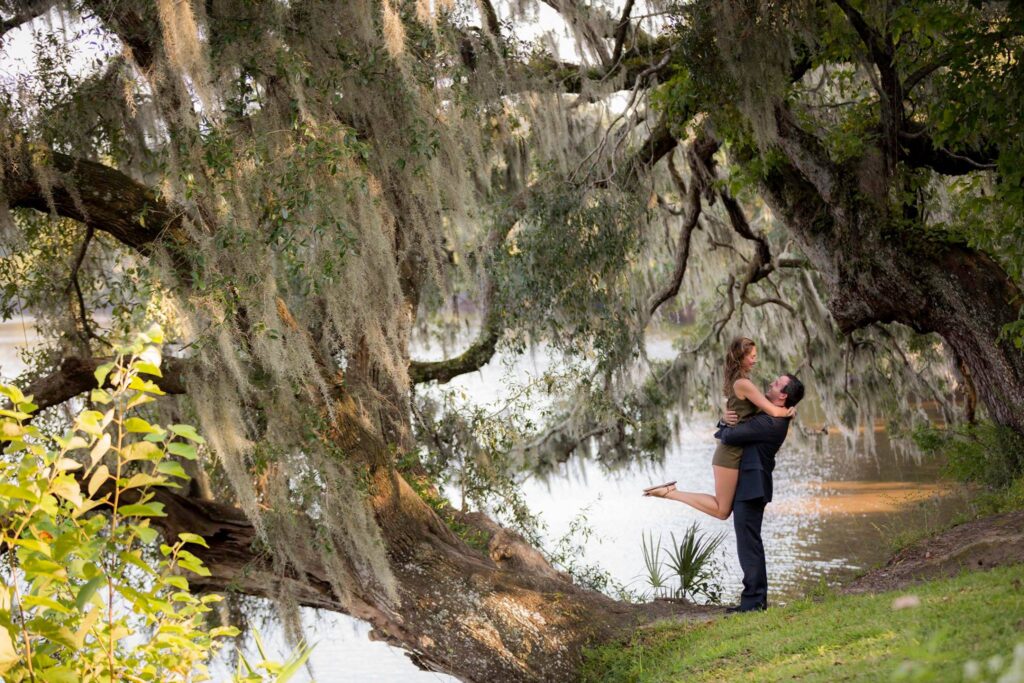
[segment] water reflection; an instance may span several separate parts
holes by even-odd
[[[820,449],[791,438],[779,453],[775,479],[775,500],[766,510],[764,529],[772,600],[777,604],[791,598],[808,585],[855,572],[882,562],[890,553],[884,536],[903,530],[942,524],[964,503],[946,484],[940,484],[938,469],[895,454],[883,432],[874,435],[874,452],[849,452],[841,435],[824,435]],[[557,539],[568,531],[571,522],[583,509],[594,532],[581,560],[604,567],[617,580],[643,592],[641,538],[648,531],[668,542],[672,532],[679,535],[694,520],[704,531],[726,535],[717,557],[723,567],[727,600],[736,597],[741,587],[731,520],[718,521],[677,502],[641,497],[641,489],[660,480],[676,479],[680,488],[709,492],[714,489],[710,461],[715,445],[711,427],[714,417],[693,418],[668,450],[663,464],[609,474],[594,463],[574,458],[544,480],[528,479],[523,489],[528,503],[548,524],[548,539]],[[369,625],[347,617],[305,610],[304,619],[310,639],[318,643],[310,661],[313,676],[320,682],[455,681],[451,677],[418,671],[397,649],[368,640]],[[539,353],[515,360],[510,371],[495,361],[482,372],[458,378],[449,386],[463,390],[476,402],[491,403],[508,391],[502,380],[508,371],[519,381],[545,371],[550,359]],[[16,374],[18,363],[13,349],[32,336],[30,331],[18,323],[0,324],[0,363],[7,378]],[[670,353],[666,340],[653,340],[649,349],[653,357]],[[264,633],[280,652],[285,650],[281,633]]]
[[[897,462],[884,439],[877,444],[875,458],[828,458],[803,445],[788,444],[780,451],[775,477],[775,499],[766,510],[763,533],[768,556],[768,572],[774,599],[784,601],[812,581],[866,569],[888,558],[887,533],[927,522],[934,525],[949,517],[963,504],[947,485],[936,483],[936,468]],[[572,518],[584,507],[597,540],[586,548],[587,561],[600,564],[617,579],[643,591],[641,536],[649,531],[667,543],[673,531],[678,536],[694,520],[706,531],[726,535],[718,557],[725,568],[726,596],[739,595],[740,577],[731,520],[719,521],[675,501],[639,497],[642,488],[653,482],[677,478],[677,488],[709,492],[714,489],[710,460],[715,445],[709,430],[687,429],[667,455],[664,465],[647,472],[625,472],[604,476],[592,465],[567,467],[564,477],[526,484],[526,492],[531,508],[542,511],[555,538],[567,531]]]

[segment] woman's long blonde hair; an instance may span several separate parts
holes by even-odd
[[[756,347],[756,343],[752,339],[745,337],[736,337],[730,343],[726,354],[724,368],[724,382],[723,389],[724,395],[728,397],[734,394],[733,385],[736,380],[745,376],[742,364],[743,360],[752,348]]]

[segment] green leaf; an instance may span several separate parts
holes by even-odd
[[[164,334],[162,328],[158,323],[153,323],[142,335],[146,340],[154,344],[163,344]]]
[[[145,473],[137,473],[130,477],[121,489],[126,490],[141,487],[164,484],[167,480],[162,477],[158,477]]]
[[[100,425],[100,421],[104,415],[96,411],[88,410],[79,414],[76,418],[74,424],[75,428],[93,436],[101,436],[103,429]]]
[[[158,472],[186,480],[190,480],[191,478],[185,471],[179,462],[172,460],[167,460],[160,462],[157,466],[157,470]]]
[[[68,451],[80,449],[88,447],[88,443],[85,439],[78,435],[73,435],[69,438],[65,439],[58,437],[57,442],[61,447],[63,451]]]
[[[10,420],[5,420],[0,423],[0,436],[4,440],[10,440],[17,439],[24,435],[28,432],[28,428]]]
[[[130,417],[125,420],[124,425],[128,432],[135,433],[159,433],[163,431],[160,427],[152,425],[145,420],[137,417]]]
[[[159,377],[163,377],[160,368],[156,365],[150,362],[138,360],[132,365],[138,372]]]
[[[167,514],[163,512],[164,504],[159,502],[151,502],[143,504],[132,504],[120,507],[118,511],[123,516],[152,517],[163,517]]]
[[[91,476],[88,483],[88,490],[90,497],[93,497],[102,485],[108,479],[110,475],[108,467],[105,465],[100,465]]]
[[[159,460],[163,454],[163,450],[150,441],[133,442],[125,447],[122,452],[123,457],[126,462],[137,460],[148,460],[152,461]]]
[[[94,607],[81,621],[79,628],[74,635],[73,639],[75,649],[81,649],[90,630],[99,618],[102,611],[99,607]]]
[[[190,590],[188,581],[186,577],[175,574],[174,575],[170,575],[164,578],[164,583],[183,591],[188,591]]]
[[[55,579],[63,580],[65,573],[65,569],[62,564],[49,560],[35,557],[25,559],[22,566],[27,574],[35,574],[49,576]]]
[[[267,654],[266,649],[263,643],[261,635],[258,629],[253,628],[253,632],[254,640],[260,655],[265,662],[267,659]]]
[[[176,424],[169,427],[172,432],[177,435],[200,444],[205,444],[205,439],[197,433],[193,426],[183,424]]]
[[[80,588],[76,596],[76,606],[80,612],[84,612],[90,600],[99,588],[106,585],[107,581],[106,576],[101,574],[91,579]]]
[[[49,544],[37,539],[27,538],[23,539],[14,539],[12,543],[26,548],[44,555],[47,557],[51,557],[51,548]]]
[[[79,683],[80,679],[74,670],[66,666],[57,666],[47,669],[41,670],[38,675],[41,680],[45,683]]]
[[[15,648],[13,640],[7,628],[0,626],[0,674],[5,673],[21,660],[18,652]]]
[[[45,610],[52,610],[64,614],[70,614],[71,610],[66,606],[55,600],[46,596],[28,594],[22,596],[21,600],[24,605],[43,608]]]
[[[191,543],[200,545],[204,547],[209,548],[208,544],[202,536],[192,533],[183,532],[178,534],[180,540],[185,543]]]
[[[60,458],[55,464],[55,468],[59,471],[73,471],[82,468],[82,464],[75,460],[70,458]]]
[[[149,544],[155,541],[159,535],[157,531],[151,527],[140,524],[141,525],[131,525],[131,529],[137,534],[141,542],[145,544]]]
[[[115,367],[115,363],[109,362],[108,363],[104,363],[98,366],[94,372],[94,376],[97,381],[97,386],[101,387],[105,384],[107,377],[111,370]]]
[[[194,445],[182,442],[172,442],[167,445],[167,451],[172,454],[190,460],[196,460],[197,456],[196,449]]]
[[[240,630],[233,626],[222,626],[211,629],[210,634],[211,638],[226,637],[236,637],[240,634]]]
[[[127,405],[127,409],[131,409],[137,406],[154,401],[155,401],[155,398],[143,393],[139,393],[130,400]]]
[[[279,671],[274,683],[287,683],[304,665],[312,653],[314,645],[300,642],[298,649]]]
[[[201,576],[210,576],[211,572],[205,567],[200,559],[188,551],[183,550],[179,550],[178,555],[178,566]]]
[[[90,464],[94,465],[109,451],[111,444],[111,434],[103,433],[90,451]]]
[[[39,500],[39,495],[35,492],[28,489],[10,484],[0,483],[0,499],[7,498],[13,498],[23,500],[34,503]]]
[[[70,502],[77,508],[82,507],[83,501],[79,484],[76,480],[68,476],[63,476],[53,481],[50,489],[53,494],[61,497]]]
[[[102,405],[109,404],[112,399],[109,393],[103,389],[92,389],[90,393],[90,400],[95,403]]]
[[[8,397],[14,405],[26,400],[26,398],[17,386],[11,385],[0,384],[0,393]]]
[[[132,377],[127,388],[137,391],[155,395],[164,395],[164,393],[157,384],[149,380],[143,380],[137,375]]]

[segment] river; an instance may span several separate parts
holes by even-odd
[[[840,435],[828,435],[819,446],[793,438],[780,450],[775,477],[775,501],[766,509],[764,533],[772,601],[779,605],[822,581],[833,583],[883,561],[890,554],[886,539],[894,534],[940,525],[965,504],[942,480],[934,464],[920,464],[912,454],[896,454],[883,430],[876,433],[873,452],[846,448]],[[668,543],[672,531],[678,536],[694,520],[709,534],[723,533],[725,540],[718,553],[727,602],[737,597],[741,583],[730,521],[715,520],[673,501],[640,497],[643,487],[665,480],[678,479],[677,487],[709,492],[714,490],[710,460],[715,445],[712,433],[713,416],[692,416],[668,451],[662,465],[607,474],[592,462],[574,459],[545,481],[530,479],[524,485],[524,495],[532,510],[540,513],[548,528],[547,539],[562,537],[582,511],[593,533],[580,561],[600,565],[618,581],[642,592],[647,588],[640,576],[645,572],[640,538],[648,532]],[[368,639],[369,625],[347,617],[306,609],[304,619],[310,639],[317,643],[308,668],[298,679],[325,682],[399,682],[454,681],[451,677],[417,670],[398,649]],[[501,398],[509,371],[496,361],[478,372],[455,379],[449,387],[463,389],[472,400],[487,403]],[[0,324],[0,367],[7,378],[19,369],[15,348],[32,340],[31,329],[18,322]],[[516,359],[511,370],[517,380],[543,371],[549,359],[541,353]],[[655,339],[650,345],[653,356],[668,354],[668,339]],[[267,640],[283,650],[283,639],[270,627],[264,629]]]

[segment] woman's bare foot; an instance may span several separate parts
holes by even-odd
[[[644,489],[643,495],[647,496],[663,498],[667,496],[671,492],[675,490],[675,480],[664,484]]]

